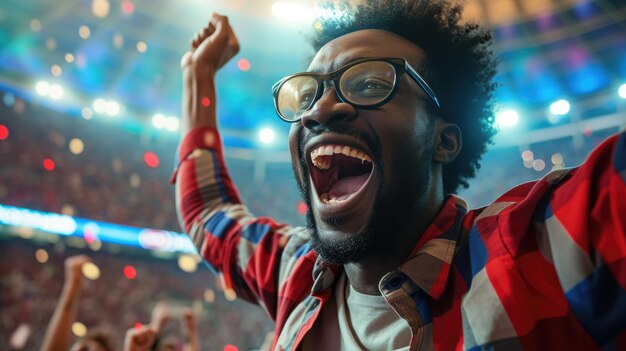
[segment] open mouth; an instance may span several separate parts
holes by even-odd
[[[373,164],[370,156],[361,150],[345,145],[329,145],[327,144],[316,147],[310,152],[310,156],[312,167],[309,167],[313,183],[316,189],[318,196],[323,203],[329,204],[333,204],[345,202],[352,198],[362,190],[367,183],[373,171]]]

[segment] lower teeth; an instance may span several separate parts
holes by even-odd
[[[342,197],[334,198],[329,198],[329,197],[328,193],[325,193],[321,195],[320,198],[323,202],[331,204],[344,202],[348,200],[350,196],[350,194],[341,196]]]

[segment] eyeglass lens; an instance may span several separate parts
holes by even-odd
[[[342,73],[339,79],[337,88],[341,97],[348,103],[361,106],[372,106],[384,101],[392,92],[395,84],[396,76],[394,66],[387,62],[381,61],[367,61],[352,66]],[[313,76],[301,75],[292,78],[284,82],[279,89],[277,96],[277,105],[280,115],[289,120],[296,120],[315,103],[315,99],[318,91],[318,81]]]

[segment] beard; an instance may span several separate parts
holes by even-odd
[[[430,183],[433,148],[429,144],[419,147],[411,142],[407,152],[396,156],[390,163],[390,168],[386,168],[378,148],[373,148],[373,144],[367,143],[374,154],[373,158],[378,170],[374,179],[376,191],[370,217],[363,228],[358,233],[331,239],[322,237],[317,227],[311,199],[312,190],[310,184],[304,175],[309,175],[308,166],[303,156],[300,162],[302,179],[298,178],[295,170],[298,187],[308,208],[306,216],[308,227],[311,231],[311,247],[323,260],[336,265],[341,265],[360,262],[368,257],[394,254],[390,249],[398,235],[402,233],[410,219],[417,215],[422,205],[422,200],[428,189]],[[323,222],[330,224],[340,225],[344,219],[340,217],[324,217]],[[423,140],[433,140],[429,135],[419,137]],[[409,161],[403,155],[413,155]],[[413,135],[412,139],[417,140],[418,136]],[[361,140],[370,141],[362,137]]]

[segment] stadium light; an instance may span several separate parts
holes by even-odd
[[[99,99],[94,100],[93,105],[93,110],[97,113],[103,113],[105,112],[107,108],[107,101],[101,98],[97,98]]]
[[[121,110],[121,106],[118,102],[114,101],[107,101],[106,104],[105,110],[106,114],[113,117],[118,116]]]
[[[275,138],[275,132],[270,128],[265,127],[267,128],[262,128],[259,132],[259,138],[261,142],[265,144],[269,144],[273,142]]]
[[[48,82],[44,81],[40,81],[36,83],[35,88],[36,92],[40,95],[43,96],[47,96],[50,92],[50,85]]]
[[[569,112],[571,108],[570,103],[566,100],[562,99],[555,102],[550,105],[550,112],[554,115],[558,115],[560,116],[565,115]]]
[[[166,116],[160,113],[156,113],[152,118],[152,123],[155,128],[160,129],[161,129],[165,128],[166,124]]]
[[[170,116],[169,118],[168,116],[165,122],[165,128],[168,130],[173,132],[178,130],[180,124],[179,119],[173,116]]]
[[[272,5],[272,13],[277,17],[288,21],[295,22],[301,21],[306,19],[308,15],[308,11],[303,5],[295,3],[278,1]]]
[[[49,91],[49,95],[51,99],[58,100],[62,98],[64,94],[64,90],[63,87],[57,84],[52,84],[50,87]]]
[[[495,123],[497,127],[504,128],[511,128],[517,125],[519,121],[519,114],[517,111],[510,109],[499,112],[496,116]]]
[[[618,92],[619,96],[623,99],[626,99],[626,83],[624,84],[623,84],[619,87]]]

